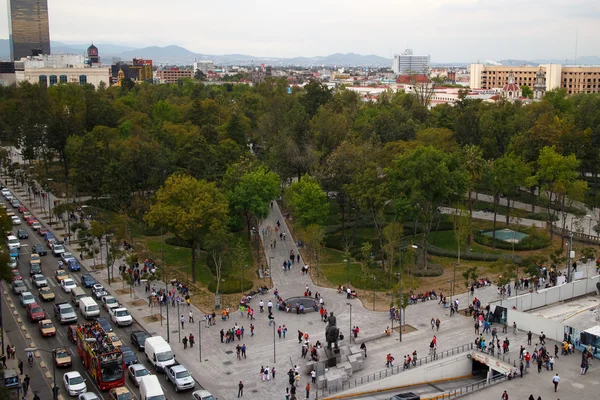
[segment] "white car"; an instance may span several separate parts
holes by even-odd
[[[77,396],[86,392],[87,392],[87,387],[85,381],[79,372],[75,371],[64,373],[63,378],[63,383],[67,391],[70,396]]]
[[[32,225],[32,229],[36,231],[42,227],[41,223],[38,221],[39,222],[34,222]]]
[[[52,251],[53,255],[58,257],[59,256],[65,252],[64,246],[59,244],[54,244],[52,247]]]
[[[127,309],[123,307],[119,307],[117,308],[111,308],[109,311],[111,319],[117,326],[127,326],[132,324],[133,320],[131,315]]]
[[[20,296],[20,302],[23,307],[27,307],[27,305],[33,303],[37,303],[36,299],[35,298],[32,294],[31,292],[22,292]]]
[[[38,289],[42,287],[48,286],[47,280],[44,275],[40,274],[35,274],[32,278],[32,282]]]
[[[61,282],[61,286],[63,290],[67,293],[70,293],[73,289],[77,287],[77,286],[74,280],[70,278],[66,278],[68,279],[63,279]]]
[[[20,225],[22,223],[20,218],[17,216],[12,216],[11,218],[13,225]]]
[[[75,258],[71,252],[64,252],[61,254],[61,258],[65,265],[68,265],[68,261]]]
[[[216,398],[209,392],[205,390],[197,390],[192,393],[192,396],[194,400],[216,400]]]
[[[169,367],[168,366],[166,373],[168,381],[169,380],[174,384],[176,393],[181,390],[193,389],[195,386],[195,382],[190,372],[182,365],[174,365]]]
[[[109,295],[108,294],[101,284],[97,284],[97,283],[93,285],[92,289],[92,293],[94,297],[98,300],[103,299],[101,298],[107,295]]]
[[[100,399],[95,393],[91,392],[88,392],[81,394],[78,396],[78,400],[100,400]]]
[[[114,296],[103,296],[102,299],[103,305],[106,311],[110,312],[111,309],[121,307],[119,303]]]
[[[144,365],[140,364],[133,364],[128,367],[128,375],[131,381],[133,382],[135,386],[139,386],[141,382],[142,378],[142,377],[150,375],[150,373],[146,367]]]
[[[3,188],[0,192],[1,192],[4,197],[5,197],[11,193],[9,189],[7,188]]]

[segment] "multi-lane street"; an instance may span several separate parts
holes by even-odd
[[[18,268],[28,290],[37,298],[38,302],[56,326],[57,334],[53,337],[43,337],[36,322],[30,322],[25,308],[19,303],[19,295],[14,293],[10,284],[2,281],[3,289],[9,294],[2,299],[2,311],[4,319],[4,327],[9,340],[17,349],[17,358],[23,359],[25,364],[25,372],[29,374],[31,379],[31,390],[38,393],[42,400],[51,399],[51,392],[52,380],[44,378],[44,373],[48,371],[52,372],[53,361],[51,352],[39,351],[40,356],[31,368],[27,364],[27,356],[23,349],[29,346],[33,342],[37,348],[50,351],[58,347],[66,347],[69,351],[73,360],[72,367],[56,369],[56,380],[64,399],[68,397],[62,383],[62,377],[65,372],[75,370],[81,373],[86,380],[88,391],[92,391],[104,399],[109,399],[109,392],[101,392],[81,361],[74,344],[67,337],[68,324],[61,325],[54,313],[53,307],[56,302],[68,302],[72,304],[70,294],[64,292],[54,275],[58,267],[59,257],[54,257],[48,248],[48,255],[42,257],[42,274],[46,277],[49,287],[55,294],[55,300],[47,302],[41,300],[38,289],[31,282],[29,262],[32,247],[36,244],[44,244],[43,238],[24,221],[19,225],[15,225],[13,229],[15,235],[18,229],[28,230],[29,238],[21,240],[18,262]],[[118,327],[112,323],[114,331],[119,338],[136,353],[139,362],[147,366],[151,373],[156,373],[148,364],[144,354],[131,346],[130,333],[144,329],[134,320],[132,325],[125,327]],[[191,391],[177,394],[171,384],[162,373],[159,378],[165,394],[168,399],[186,399],[191,398]],[[68,271],[68,275],[75,280],[78,286],[83,288],[81,281],[81,275],[88,272],[83,270],[78,272]],[[130,380],[126,377],[126,385],[139,399],[139,391]],[[100,316],[110,320],[108,312],[101,308]],[[77,312],[78,324],[86,321],[78,310]],[[10,308],[6,297],[11,298],[15,308]],[[6,200],[2,198],[9,210],[13,209],[18,214]],[[40,361],[44,362],[47,368],[40,368]],[[27,328],[26,332],[19,329],[22,324]],[[25,339],[28,332],[32,339]],[[91,295],[91,289],[83,289]],[[17,315],[13,315],[13,310],[17,310]],[[19,317],[23,323],[16,322]]]

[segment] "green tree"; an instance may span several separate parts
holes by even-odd
[[[320,106],[327,104],[332,98],[332,94],[331,90],[321,83],[313,79],[311,79],[309,83],[304,86],[303,94],[300,99],[300,101],[306,112],[311,117],[316,114]]]
[[[407,201],[418,209],[419,220],[423,226],[422,246],[424,267],[426,270],[428,264],[427,257],[428,237],[439,207],[446,201],[462,197],[467,188],[467,174],[463,166],[457,157],[443,152],[432,147],[420,147],[409,153],[398,157],[387,171],[390,181],[390,192],[395,193],[396,203],[403,203]]]
[[[574,155],[564,156],[558,153],[553,145],[550,147],[546,146],[540,152],[536,165],[536,171],[534,175],[528,179],[529,186],[538,186],[539,190],[544,193],[548,217],[548,225],[550,229],[551,240],[553,236],[552,225],[558,209],[565,206],[569,195],[576,197],[572,200],[577,200],[581,198],[587,187],[587,182],[578,180],[578,169],[580,162]],[[567,219],[563,218],[563,229]]]
[[[179,239],[192,243],[192,281],[196,282],[196,270],[197,254],[199,247],[206,235],[219,226],[224,226],[227,222],[227,214],[228,206],[227,199],[220,189],[215,184],[196,179],[188,175],[172,175],[166,180],[165,185],[157,191],[154,201],[145,217],[146,222],[153,226],[162,226],[172,233]]]
[[[526,85],[523,85],[520,87],[522,92],[522,96],[528,98],[532,98],[533,96],[533,91],[530,87]]]
[[[469,255],[472,238],[472,220],[473,216],[472,201],[472,194],[474,185],[480,180],[485,163],[483,156],[483,152],[481,148],[475,145],[464,145],[463,152],[464,163],[468,176],[468,187],[467,196],[469,216],[468,220],[466,249],[467,254]]]
[[[389,276],[390,282],[392,279],[392,274],[395,263],[395,252],[399,251],[404,235],[404,230],[403,226],[400,222],[394,221],[383,227],[384,249],[385,253],[389,256],[389,261],[388,266],[389,272]]]
[[[228,168],[225,179],[229,204],[233,212],[244,217],[246,222],[248,239],[250,241],[251,227],[253,219],[261,219],[266,217],[269,212],[269,203],[277,198],[279,194],[280,177],[275,173],[268,170],[265,166],[258,164],[250,164],[242,162],[234,164]]]
[[[9,259],[10,258],[8,252],[4,246],[0,251],[0,280],[4,280],[6,282],[12,282],[13,277],[10,269],[8,265]],[[2,232],[10,232],[13,226],[11,218],[7,214],[5,208],[0,208],[0,229],[2,229]]]
[[[306,226],[314,224],[324,225],[326,219],[329,214],[329,203],[326,195],[315,178],[306,174],[301,180],[294,183],[291,186],[286,192],[286,200],[300,226]]]

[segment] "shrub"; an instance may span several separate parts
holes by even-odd
[[[173,246],[180,247],[191,248],[191,243],[187,241],[181,239],[174,236],[173,236],[166,238],[165,243],[170,245]]]
[[[540,212],[536,213],[530,213],[526,214],[525,218],[537,220],[545,222],[549,220],[547,212]],[[557,215],[552,215],[552,221],[558,221],[559,219]]]
[[[490,237],[483,234],[490,230],[477,232],[474,236],[474,240],[479,244],[490,247],[494,246],[499,249],[521,251],[530,251],[536,249],[540,249],[548,247],[551,244],[549,235],[545,234],[539,234],[536,230],[530,229],[519,229],[518,231],[529,235],[520,242],[514,244],[497,239],[493,239]]]
[[[232,294],[241,292],[241,280],[236,278],[230,278],[232,279],[227,279],[219,285],[219,292],[222,294]],[[243,284],[244,292],[246,293],[252,290],[253,286],[253,282],[249,280],[244,279]],[[216,291],[217,281],[211,281],[208,285],[208,290],[213,293],[217,292]]]

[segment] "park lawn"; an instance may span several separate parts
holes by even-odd
[[[319,268],[321,273],[333,286],[345,285],[347,282],[347,276],[350,276],[350,282],[358,281],[362,275],[362,268],[360,263],[354,262],[349,262],[348,264],[341,262],[343,263],[320,264]]]
[[[429,235],[429,243],[440,248],[451,251],[457,251],[457,243],[454,231],[441,231],[439,232],[434,232]],[[490,247],[481,245],[473,240],[471,243],[471,251],[476,253],[493,254],[502,254],[506,252],[502,250],[495,250]],[[466,244],[464,240],[461,244],[461,253],[465,254]]]

